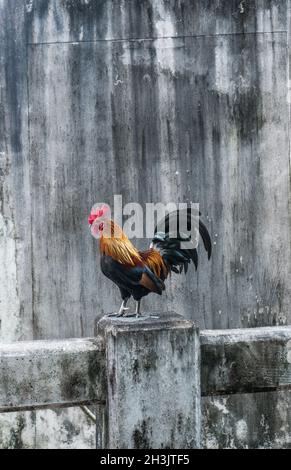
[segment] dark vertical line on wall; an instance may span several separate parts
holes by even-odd
[[[35,283],[33,251],[34,251],[33,236],[33,223],[32,200],[32,195],[31,172],[31,134],[30,111],[30,99],[29,66],[29,49],[30,47],[27,43],[26,48],[26,75],[27,97],[27,119],[28,141],[28,155],[29,171],[30,209],[30,238],[31,248],[30,252],[31,256],[31,285],[32,297],[31,301],[32,309],[32,331],[33,339],[36,339],[35,311]]]

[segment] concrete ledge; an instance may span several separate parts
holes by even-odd
[[[50,407],[59,407],[86,404],[105,400],[105,370],[104,349],[100,338],[94,339],[74,339],[58,341],[44,341],[20,342],[0,345],[0,412]]]
[[[158,330],[163,330],[177,328],[193,328],[194,324],[193,322],[186,319],[184,317],[173,312],[167,312],[159,314],[153,312],[138,318],[134,317],[113,317],[105,316],[96,324],[96,335],[104,336],[104,334],[114,334],[121,331],[132,332],[136,332],[141,330],[145,331]]]
[[[114,432],[120,432],[124,443],[142,446],[141,436],[146,436],[145,442],[167,446],[173,440],[179,447],[180,443],[176,426],[178,420],[181,435],[185,438],[187,426],[185,415],[189,416],[189,422],[196,422],[192,429],[199,426],[200,373],[198,373],[199,351],[198,332],[193,323],[175,314],[165,313],[161,318],[119,319],[104,317],[98,324],[99,337],[89,339],[71,339],[59,341],[44,341],[22,342],[0,345],[0,412],[99,403],[104,427],[99,419],[100,442],[107,446],[108,422],[108,410],[116,410],[116,422],[111,415],[112,440],[117,438]],[[201,353],[201,392],[203,396],[272,391],[291,388],[291,326],[228,330],[205,330],[200,333]],[[130,435],[128,430],[117,427],[125,415],[124,423],[130,422],[136,432]],[[164,416],[169,416],[171,435],[164,432]],[[164,442],[158,440],[159,429],[164,437]],[[192,443],[197,438],[189,433],[188,437]],[[101,408],[108,396],[107,406]],[[163,413],[162,419],[158,413]]]
[[[291,326],[284,327],[272,327],[245,329],[223,330],[209,330],[202,331],[200,336],[201,346],[202,376],[202,396],[274,391],[291,387]]]

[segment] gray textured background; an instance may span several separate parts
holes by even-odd
[[[94,318],[114,309],[119,300],[118,290],[100,274],[96,242],[89,234],[87,224],[88,209],[97,201],[112,202],[112,194],[122,194],[124,202],[190,201],[199,202],[215,243],[212,261],[208,263],[202,249],[198,274],[192,270],[186,278],[173,276],[164,299],[154,296],[145,300],[147,308],[174,310],[196,321],[202,329],[290,324],[291,234],[289,128],[289,0],[0,0],[0,341],[92,335]],[[242,396],[205,400],[205,439],[208,447],[291,446],[290,392],[277,394]],[[0,416],[0,439],[2,447],[37,446],[93,446],[94,431],[76,409],[62,412],[42,412]]]

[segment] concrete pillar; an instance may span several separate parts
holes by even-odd
[[[105,317],[98,322],[97,332],[104,337],[106,350],[107,384],[107,404],[101,411],[103,432],[98,431],[100,448],[117,449],[131,449],[135,448],[146,449],[183,449],[200,447],[200,431],[201,423],[199,337],[198,330],[193,323],[178,315],[166,314],[157,319],[147,317],[137,318],[113,318]]]

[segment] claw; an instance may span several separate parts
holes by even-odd
[[[122,317],[125,316],[125,312],[130,309],[128,308],[124,308],[126,307],[122,308],[121,308],[117,314],[118,317]]]
[[[124,313],[130,309],[126,307],[126,302],[127,304],[128,299],[123,300],[123,301],[119,310],[117,313],[113,313],[106,315],[109,317],[120,317],[124,316]]]

